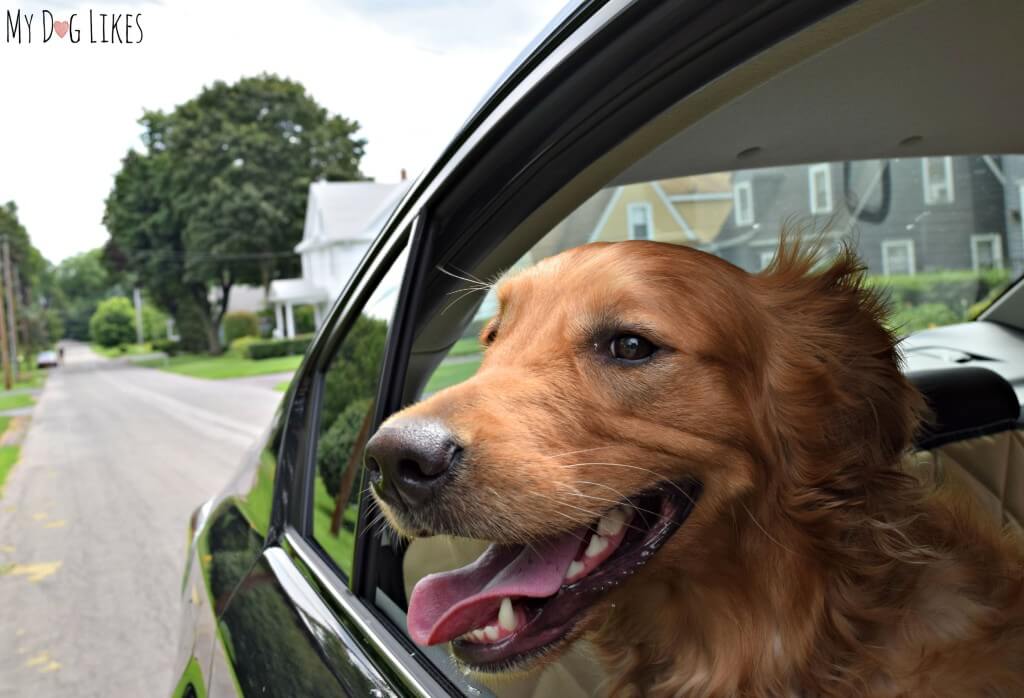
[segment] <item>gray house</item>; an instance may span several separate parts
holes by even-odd
[[[930,158],[913,158],[791,166],[733,172],[733,207],[718,236],[708,246],[710,250],[749,270],[760,270],[772,259],[782,225],[804,226],[837,242],[844,237],[852,240],[872,273],[889,275],[918,273],[953,269],[976,270],[1024,267],[1024,248],[1020,215],[1024,160],[1022,156],[957,156]]]

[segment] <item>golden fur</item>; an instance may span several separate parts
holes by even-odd
[[[609,692],[616,696],[949,696],[1024,697],[1024,554],[1019,541],[1005,537],[953,493],[931,493],[899,467],[923,412],[923,400],[901,373],[893,335],[883,327],[884,307],[877,294],[864,286],[863,268],[849,249],[822,267],[817,257],[784,245],[770,268],[755,276],[711,255],[683,247],[640,241],[583,245],[505,280],[497,289],[502,311],[482,335],[489,348],[477,375],[399,413],[443,419],[465,446],[465,462],[450,488],[448,532],[495,541],[527,543],[592,521],[621,498],[688,475],[701,480],[705,490],[690,518],[639,573],[598,601],[576,628],[594,639],[614,680]],[[603,359],[593,337],[617,326],[637,328],[662,349],[649,364],[624,367]],[[413,529],[385,506],[395,527]]]

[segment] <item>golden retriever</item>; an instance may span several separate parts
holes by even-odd
[[[787,697],[792,696],[1024,696],[1024,556],[1021,546],[978,516],[953,493],[930,492],[899,467],[923,412],[923,399],[902,374],[894,337],[884,324],[884,303],[864,282],[863,267],[848,249],[829,262],[784,243],[771,267],[756,276],[695,249],[642,241],[576,247],[503,280],[497,290],[501,310],[481,334],[485,355],[477,375],[392,416],[369,442],[366,456],[376,498],[392,526],[405,536],[454,534],[493,542],[476,563],[420,580],[409,599],[410,636],[421,645],[451,642],[453,655],[466,666],[481,673],[513,671],[549,661],[579,636],[593,639],[612,678],[610,695]]]

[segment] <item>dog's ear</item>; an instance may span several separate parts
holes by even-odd
[[[762,418],[771,423],[772,449],[778,458],[823,459],[830,464],[854,463],[865,472],[890,467],[909,445],[922,410],[922,398],[903,376],[896,337],[886,324],[888,315],[885,299],[867,283],[864,266],[850,247],[844,244],[834,258],[826,260],[820,244],[805,248],[784,238],[773,263],[754,279],[755,291],[766,314],[770,337],[768,356],[760,373]]]

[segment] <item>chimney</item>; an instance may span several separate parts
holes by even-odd
[[[405,168],[401,168],[400,173],[400,181],[404,182],[405,181],[407,180],[407,173]]]

